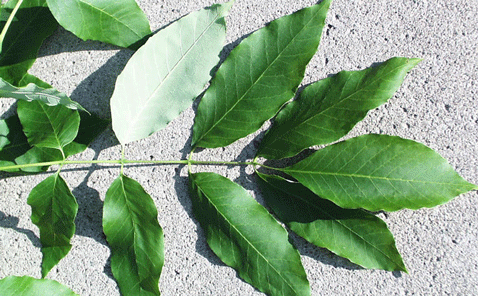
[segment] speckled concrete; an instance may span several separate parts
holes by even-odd
[[[425,59],[407,77],[403,85],[389,103],[371,112],[364,121],[356,126],[348,137],[366,133],[379,133],[395,135],[419,141],[438,151],[468,181],[478,184],[478,2],[461,0],[451,1],[416,0],[390,1],[335,0],[330,9],[320,48],[308,67],[304,83],[312,82],[342,70],[361,69],[394,56],[419,57]],[[404,274],[362,269],[322,249],[315,248],[299,238],[292,236],[299,249],[314,295],[478,295],[478,192],[471,192],[439,207],[414,211],[407,210],[380,215],[390,227],[410,273]],[[165,231],[166,261],[160,283],[162,295],[263,295],[236,276],[235,271],[221,263],[207,247],[203,233],[192,215],[187,189],[186,168],[179,166],[127,168],[126,174],[138,180],[154,200],[159,211],[159,221]],[[117,168],[81,166],[64,168],[63,175],[79,201],[77,231],[72,241],[73,249],[48,276],[68,286],[81,295],[120,295],[109,268],[109,252],[101,227],[102,202],[108,186],[119,173]],[[108,103],[117,77],[132,52],[96,42],[84,42],[60,28],[45,44],[31,72],[68,94],[88,109],[105,117],[109,116]],[[35,176],[0,178],[0,278],[10,275],[28,275],[40,278],[41,257],[38,230],[30,221],[30,209],[26,202],[29,191],[48,174]],[[277,18],[317,2],[312,0],[237,0],[228,18],[228,45]],[[149,138],[128,145],[126,152],[128,158],[149,159],[182,159],[188,154],[195,108],[190,108],[166,128]],[[209,1],[138,0],[139,4],[148,15],[153,31],[188,13],[214,3]],[[195,155],[196,159],[221,160],[249,160],[254,156],[257,143],[263,133],[259,132],[224,148],[204,150]],[[101,135],[87,151],[75,158],[81,159],[117,159],[121,148],[110,129]],[[218,172],[245,186],[260,201],[261,197],[254,184],[251,168],[208,167],[200,169]],[[8,113],[13,100],[1,100],[2,110]]]

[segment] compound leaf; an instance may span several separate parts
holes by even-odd
[[[3,97],[19,99],[27,101],[32,101],[37,100],[42,102],[49,106],[62,105],[70,109],[74,110],[78,109],[86,111],[80,104],[76,102],[71,100],[66,94],[62,93],[57,90],[53,88],[43,88],[33,83],[29,83],[27,86],[21,87],[16,87],[12,85],[4,80],[0,78],[0,97]]]
[[[382,269],[392,271],[406,271],[403,261],[396,247],[393,236],[381,219],[360,209],[343,209],[328,200],[319,197],[299,183],[293,183],[281,177],[258,173],[259,184],[263,187],[263,195],[267,204],[281,221],[287,224],[290,229],[316,246],[326,248],[338,255],[348,259],[352,262],[366,268]]]
[[[121,174],[112,184],[106,194],[103,216],[103,229],[111,250],[111,269],[121,291],[122,295],[160,295],[158,285],[159,279],[164,261],[163,233],[157,219],[158,214],[153,201],[138,182]]]
[[[33,64],[37,57],[38,51],[44,40],[54,32],[58,24],[48,8],[45,0],[31,0],[23,2],[15,15],[15,19],[10,25],[3,41],[0,57],[0,76],[6,81],[15,86],[22,86],[21,82],[28,70]],[[10,14],[18,2],[18,0],[9,0],[2,8],[2,13],[6,14]],[[0,21],[0,31],[5,26],[6,21]]]
[[[354,138],[332,145],[320,150],[298,163],[284,169],[286,173],[292,176],[320,197],[328,199],[343,208],[362,208],[372,211],[384,210],[389,211],[395,211],[403,208],[414,209],[425,207],[432,207],[444,203],[461,194],[474,189],[478,189],[478,186],[468,183],[455,172],[448,162],[433,150],[419,143],[394,136],[372,134]]]
[[[163,128],[184,110],[191,105],[194,98],[198,96],[210,78],[211,69],[219,62],[219,55],[225,39],[225,17],[232,4],[230,2],[222,5],[214,5],[210,7],[190,14],[173,23],[150,38],[131,58],[122,73],[118,76],[114,92],[111,99],[111,109],[113,121],[113,128],[119,141],[123,144],[144,138]]]
[[[53,280],[47,279],[37,279],[26,276],[20,277],[14,276],[10,276],[0,280],[0,294],[3,296],[71,296],[79,296],[63,285]]]
[[[190,174],[190,180],[194,214],[200,223],[205,232],[208,244],[216,255],[226,264],[237,270],[240,277],[261,291],[269,295],[310,295],[309,285],[297,251],[289,242],[287,233],[268,212],[249,195],[245,189],[224,177],[213,173]]]
[[[32,189],[28,198],[27,202],[32,208],[31,221],[40,228],[40,239],[42,246],[41,250],[43,255],[42,264],[42,277],[46,277],[48,273],[63,257],[67,255],[71,248],[70,240],[75,232],[75,219],[78,209],[78,205],[75,198],[72,194],[66,183],[57,172],[40,183]]]
[[[24,132],[27,137],[29,144],[36,147],[51,148],[62,150],[65,146],[73,141],[77,135],[80,122],[80,117],[78,111],[69,109],[62,105],[49,106],[40,101],[34,101],[30,102],[24,101],[18,101],[18,105],[17,110]]]
[[[265,121],[274,116],[285,102],[293,97],[304,75],[305,67],[315,53],[318,47],[328,8],[332,0],[325,0],[321,3],[301,10],[293,14],[274,20],[265,27],[255,32],[245,39],[235,48],[231,52],[225,61],[220,67],[200,102],[195,120],[192,144],[197,147],[212,148],[225,146],[259,129]]]
[[[301,93],[298,99],[290,103],[278,113],[273,126],[267,133],[261,143],[258,155],[271,159],[290,157],[309,147],[316,145],[327,144],[337,140],[348,133],[355,125],[365,117],[368,111],[377,107],[386,102],[400,86],[407,72],[411,70],[420,60],[397,57],[388,60],[378,66],[359,71],[343,71],[333,76],[307,86]]]
[[[113,1],[95,0],[46,0],[53,15],[61,26],[70,31],[83,40],[96,40],[123,47],[127,47],[139,41],[151,33],[150,27],[147,17],[134,0],[117,0]]]

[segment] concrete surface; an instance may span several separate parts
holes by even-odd
[[[419,57],[425,59],[408,76],[403,85],[389,103],[373,111],[350,134],[377,133],[397,135],[424,143],[436,150],[468,181],[478,184],[478,1],[455,0],[451,1],[413,0],[389,1],[335,0],[329,12],[320,48],[307,69],[305,84],[342,70],[361,69],[394,56]],[[380,214],[392,231],[410,273],[406,274],[361,269],[325,250],[316,248],[295,237],[314,295],[478,295],[478,191],[461,196],[445,205],[430,209]],[[161,295],[263,295],[236,276],[235,271],[221,263],[207,247],[203,233],[192,215],[187,189],[186,168],[178,166],[128,168],[125,174],[138,180],[154,200],[159,211],[159,221],[165,231],[166,261],[160,283]],[[72,250],[48,276],[68,286],[81,295],[120,295],[109,268],[109,252],[101,227],[102,200],[109,185],[119,173],[118,168],[80,167],[63,169],[63,175],[78,199],[79,211]],[[109,117],[108,102],[117,76],[132,52],[96,42],[84,42],[60,28],[44,45],[38,59],[31,72],[70,95],[88,109],[105,117]],[[0,278],[10,275],[26,275],[40,277],[41,256],[37,229],[30,221],[30,209],[26,202],[29,191],[48,175],[6,178],[0,174]],[[228,18],[228,43],[232,43],[276,18],[313,4],[316,0],[237,0]],[[188,152],[195,108],[190,108],[165,129],[149,138],[127,146],[127,157],[142,159],[182,159]],[[209,1],[138,0],[139,4],[149,18],[153,31],[186,14],[214,3]],[[204,150],[195,155],[196,159],[223,160],[248,160],[253,157],[257,143],[263,133],[259,132],[224,148]],[[101,135],[78,159],[118,159],[120,148],[110,129]],[[252,180],[251,168],[201,167],[196,169],[216,171],[242,184],[261,200]],[[2,111],[9,110],[14,101],[2,99]]]

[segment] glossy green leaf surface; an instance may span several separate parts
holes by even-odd
[[[0,78],[0,97],[3,97],[19,99],[27,101],[32,101],[37,100],[42,102],[49,106],[62,105],[66,107],[74,110],[78,109],[86,111],[80,104],[76,102],[71,100],[66,94],[62,93],[57,90],[53,88],[44,88],[40,87],[35,84],[31,83],[26,86],[22,87],[16,87],[7,82]]]
[[[37,163],[62,160],[63,156],[60,150],[49,148],[34,147],[30,146],[26,137],[23,132],[19,117],[15,115],[4,120],[0,120],[0,170],[2,170],[2,166],[16,165]],[[78,134],[74,141],[67,145],[63,149],[66,157],[79,153],[84,151],[95,138],[109,125],[108,121],[99,118],[95,115],[91,115],[81,112],[80,115],[81,120]],[[35,173],[44,171],[49,167],[31,167],[22,169],[23,172]]]
[[[269,295],[310,295],[309,285],[297,251],[288,241],[288,235],[284,228],[268,213],[266,209],[254,200],[245,189],[226,178],[214,173],[197,173],[190,175],[191,190],[194,214],[204,230],[209,245],[215,254],[226,264],[236,269],[240,277],[261,291]]]
[[[62,151],[65,146],[73,141],[77,135],[80,122],[80,117],[78,111],[69,109],[62,105],[49,106],[40,101],[34,101],[30,102],[24,101],[18,101],[17,111],[25,134],[30,145],[43,148],[54,148]]]
[[[270,159],[276,159],[290,157],[309,147],[316,145],[327,144],[337,140],[348,133],[354,126],[366,116],[367,112],[381,105],[390,99],[403,82],[405,75],[421,60],[396,57],[388,60],[377,66],[359,71],[343,71],[331,77],[321,80],[306,87],[301,93],[298,99],[290,103],[278,113],[273,126],[262,140],[258,155]]]
[[[58,25],[47,6],[45,0],[24,0],[8,30],[2,45],[2,49],[0,55],[0,77],[15,86],[22,86],[20,82],[24,77],[29,69],[37,58],[38,51],[44,40],[54,32]],[[19,0],[10,0],[2,8],[2,13],[10,14]],[[0,28],[3,29],[6,21],[1,21]]]
[[[290,182],[282,177],[257,173],[259,182],[267,205],[282,222],[286,223],[290,229],[316,246],[326,248],[336,254],[348,259],[352,262],[366,268],[380,269],[392,271],[406,271],[403,261],[395,245],[394,239],[386,224],[379,218],[360,209],[343,209],[328,200],[319,197],[299,183]]]
[[[40,183],[32,189],[28,198],[27,203],[31,206],[32,210],[31,220],[40,229],[40,239],[42,246],[41,250],[43,255],[42,264],[42,277],[45,277],[48,273],[61,259],[67,255],[71,248],[70,240],[75,232],[75,220],[78,209],[78,205],[75,198],[72,194],[66,183],[58,172]]]
[[[160,295],[158,283],[164,261],[164,252],[163,233],[157,219],[158,214],[154,203],[150,196],[146,193],[139,183],[121,174],[112,184],[106,194],[103,211],[103,229],[111,250],[111,269],[121,291],[122,295]]]
[[[21,277],[15,276],[10,276],[0,280],[0,295],[5,296],[78,296],[73,291],[61,284],[53,280],[45,279],[36,279],[31,277],[25,276]]]
[[[278,112],[282,105],[293,97],[304,75],[305,67],[315,53],[319,44],[326,16],[331,0],[325,0],[319,4],[301,10],[293,14],[274,20],[265,27],[253,33],[245,39],[235,48],[231,52],[225,61],[220,67],[200,102],[195,120],[192,144],[197,147],[212,148],[225,146],[259,129],[265,121],[271,118]]]
[[[210,73],[212,69],[219,61],[219,55],[225,39],[225,17],[232,4],[230,2],[222,5],[216,5],[190,14],[173,23],[150,38],[131,58],[122,73],[118,76],[114,92],[111,99],[111,110],[113,122],[113,129],[119,141],[123,144],[144,138],[163,128],[183,111],[191,105],[193,101],[200,93],[211,77]]]
[[[343,208],[362,208],[372,211],[384,210],[389,211],[395,211],[403,208],[414,209],[425,207],[431,207],[442,204],[463,193],[478,188],[477,186],[467,182],[456,173],[447,161],[434,151],[422,144],[409,140],[393,136],[372,134],[353,138],[321,149],[300,162],[283,170],[321,197],[328,199]]]
[[[61,26],[70,31],[83,40],[96,40],[112,44],[123,47],[127,47],[137,42],[151,33],[148,19],[135,0],[117,0],[113,1],[97,0],[46,0],[52,13]]]

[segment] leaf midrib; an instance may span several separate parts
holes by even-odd
[[[131,221],[133,228],[133,244],[134,262],[133,262],[136,268],[138,278],[139,282],[135,284],[135,286],[139,286],[139,292],[143,289],[141,285],[142,279],[140,278],[139,267],[138,263],[137,262],[137,258],[136,249],[137,249],[136,245],[137,233],[136,235],[137,224],[134,219],[135,218],[131,217]],[[127,209],[129,214],[132,216],[133,211],[131,209],[128,199],[128,194],[127,196],[123,178],[125,177],[122,175],[120,176],[121,186],[121,190],[123,194],[125,202],[125,205]]]
[[[282,273],[279,272],[272,263],[270,263],[268,259],[245,237],[242,234],[235,226],[235,225],[226,218],[218,208],[208,196],[197,182],[194,181],[201,192],[206,196],[208,201],[221,216],[240,236],[242,238],[256,251],[256,253],[260,255],[263,259],[283,280],[289,287],[291,290],[296,292],[297,293],[296,289],[291,285],[287,279],[283,277]]]
[[[403,182],[422,183],[427,184],[450,185],[462,186],[464,184],[455,183],[451,183],[437,182],[420,180],[406,179],[394,178],[390,178],[378,176],[373,176],[357,174],[337,173],[330,172],[310,171],[304,171],[293,169],[286,169],[282,170],[285,172],[289,172],[307,175],[307,174],[320,175],[336,176],[340,177],[363,178],[382,180],[393,181]]]
[[[301,200],[307,204],[311,207],[316,209],[327,216],[340,225],[349,231],[354,235],[358,237],[367,244],[387,258],[398,266],[402,266],[402,264],[398,263],[374,245],[369,242],[363,237],[337,219],[326,211],[319,207],[317,207],[312,203],[298,195],[292,193],[292,194],[293,196]],[[265,181],[269,184],[278,190],[288,195],[291,194],[290,192],[285,191],[269,182]],[[367,213],[361,209],[356,209],[365,213]],[[288,224],[290,223],[289,221]]]
[[[320,8],[311,18],[300,30],[288,43],[267,67],[255,81],[251,85],[244,93],[229,110],[225,112],[225,113],[220,119],[215,121],[215,122],[196,142],[195,146],[202,141],[202,139],[214,129],[244,98],[262,78],[264,75],[283,53],[293,42],[297,36],[301,34],[304,29],[309,26],[309,25],[317,16],[317,15],[323,11],[323,8]],[[265,27],[268,28],[269,26]]]
[[[208,25],[198,37],[194,41],[185,52],[181,57],[174,65],[159,84],[153,91],[147,99],[142,106],[141,110],[136,114],[138,114],[134,120],[134,122],[138,122],[138,118],[142,118],[140,115],[143,113],[150,101],[154,98],[156,93],[160,90],[166,80],[171,76],[174,71],[178,66],[186,57],[200,40],[212,26],[217,20],[220,16],[220,13],[217,12],[215,17]],[[135,125],[130,123],[126,134],[130,134],[131,131]]]

